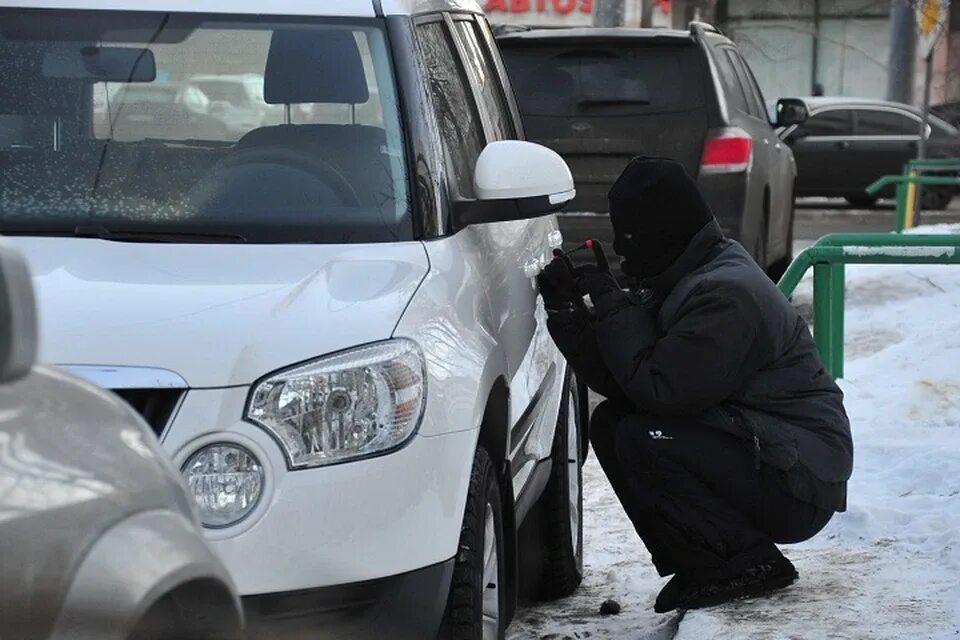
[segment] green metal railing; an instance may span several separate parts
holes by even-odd
[[[783,294],[790,297],[809,268],[814,269],[813,286],[814,336],[825,367],[838,379],[844,376],[844,342],[845,264],[960,264],[960,235],[906,235],[886,233],[856,234],[851,232],[825,235],[812,246],[800,253],[785,272],[778,285]]]
[[[937,171],[960,171],[960,158],[945,158],[943,159],[918,159],[912,160],[905,164],[902,175],[890,175],[881,177],[867,187],[866,192],[870,195],[877,195],[881,190],[890,185],[896,185],[896,232],[900,233],[914,225],[916,203],[915,190],[917,185],[928,186],[949,186],[960,187],[960,176],[927,176],[922,173]]]

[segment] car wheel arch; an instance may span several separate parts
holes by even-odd
[[[57,618],[50,640],[106,640],[124,638],[157,602],[180,587],[203,580],[207,585],[217,583],[230,595],[231,615],[220,623],[225,627],[243,627],[243,613],[231,579],[224,566],[207,547],[195,525],[182,514],[163,509],[154,509],[130,515],[105,531],[89,549],[76,571]],[[90,617],[91,608],[102,607],[108,602],[110,615]],[[140,559],[137,571],[130,571],[130,561]],[[96,619],[97,624],[91,626],[90,619]],[[143,553],[146,546],[150,553]]]

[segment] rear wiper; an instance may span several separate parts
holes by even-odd
[[[648,100],[635,98],[588,98],[577,101],[579,106],[607,106],[630,105],[649,105],[650,101]]]
[[[232,243],[247,242],[243,236],[235,234],[196,232],[163,231],[143,230],[111,230],[99,225],[78,225],[73,232],[73,237],[92,238],[123,242],[156,242],[179,243],[221,243],[228,242]]]

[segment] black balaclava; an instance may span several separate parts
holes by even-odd
[[[625,274],[640,279],[660,274],[679,258],[695,235],[714,218],[695,183],[678,162],[663,158],[640,156],[631,160],[609,192],[610,217],[615,233],[614,250],[623,258],[621,268]]]

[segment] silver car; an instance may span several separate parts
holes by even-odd
[[[196,516],[179,474],[164,457],[147,425],[118,397],[53,368],[35,366],[37,337],[34,299],[28,272],[22,259],[10,249],[0,245],[0,638],[22,640],[41,638],[79,640],[217,638],[237,638],[242,630],[242,611],[229,574],[204,543]]]

